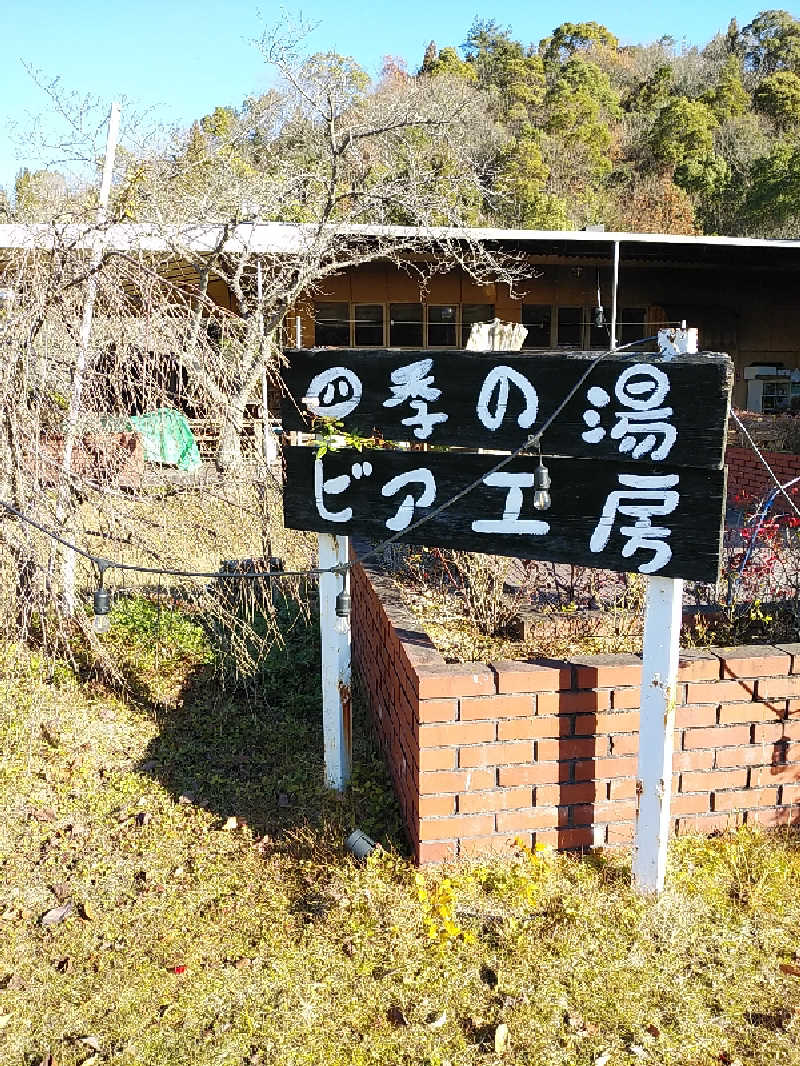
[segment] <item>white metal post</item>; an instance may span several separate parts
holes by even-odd
[[[337,595],[342,587],[342,576],[330,573],[319,575],[324,753],[326,786],[343,792],[349,782],[351,774],[352,721],[351,716],[351,643],[350,618],[337,618],[335,605]],[[349,561],[349,537],[318,533],[319,565],[322,569],[339,566]]]
[[[659,893],[664,886],[669,831],[675,719],[675,703],[682,607],[683,580],[655,577],[648,577],[645,611],[637,784],[637,804],[633,872],[634,883],[640,890]]]
[[[611,328],[611,350],[615,350],[617,346],[617,312],[618,292],[619,270],[619,241],[613,241],[613,264],[612,287]]]

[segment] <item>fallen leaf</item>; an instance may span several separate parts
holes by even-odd
[[[446,1022],[447,1018],[447,1014],[446,1009],[437,1017],[432,1021],[428,1023],[430,1029],[438,1029],[442,1027]]]
[[[3,912],[0,916],[0,920],[7,921],[11,921],[16,919],[18,913],[16,909],[10,908]]]
[[[65,957],[60,959],[56,963],[56,968],[59,973],[69,973],[72,968],[72,961],[70,957]]]
[[[53,885],[51,889],[53,893],[60,902],[65,902],[71,894],[71,890],[69,884],[65,882],[61,882]]]
[[[509,1037],[509,1030],[506,1023],[501,1023],[495,1028],[494,1040],[495,1054],[503,1054],[508,1047]]]
[[[790,963],[782,963],[779,968],[781,973],[792,976],[800,977],[800,966]]]
[[[177,965],[171,968],[171,972],[178,975],[185,973],[186,969],[186,964],[180,964],[182,965]]]
[[[222,828],[225,830],[233,830],[237,829],[238,825],[238,821],[236,816],[229,816],[225,822]]]
[[[12,1019],[12,1014],[5,1014],[0,1016],[0,1029],[6,1028]]]
[[[605,1052],[598,1056],[595,1060],[594,1066],[605,1066],[609,1061],[611,1057],[610,1052]]]
[[[88,1047],[93,1051],[98,1052],[100,1049],[100,1041],[98,1037],[94,1035],[89,1035],[78,1038],[78,1042]]]
[[[42,735],[47,743],[54,748],[59,748],[59,739],[50,731],[46,725],[42,724],[40,727]]]
[[[57,924],[64,920],[71,912],[73,908],[71,902],[68,902],[59,907],[48,910],[41,918],[41,925],[44,927],[49,927]]]
[[[651,1024],[646,1027],[646,1032],[653,1037],[656,1038],[660,1036],[660,1029],[653,1024]]]
[[[40,808],[32,811],[31,816],[36,820],[42,822],[51,822],[55,820],[56,816],[55,810],[51,808]]]
[[[85,902],[78,903],[77,907],[79,916],[86,921],[92,921],[96,918],[96,913],[89,903]]]
[[[632,1054],[638,1057],[646,1057],[647,1053],[644,1048],[637,1044],[632,1044],[629,1049]]]
[[[396,1027],[406,1026],[409,1024],[408,1019],[401,1007],[397,1005],[393,1005],[387,1010],[386,1014],[387,1020]]]
[[[233,963],[234,968],[241,970],[246,968],[250,966],[252,961],[249,957],[243,957],[236,959]]]

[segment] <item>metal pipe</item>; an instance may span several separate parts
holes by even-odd
[[[619,240],[614,240],[613,245],[614,249],[613,262],[612,295],[611,323],[610,346],[610,350],[615,350],[617,346],[616,327],[617,329],[617,301],[619,270]]]

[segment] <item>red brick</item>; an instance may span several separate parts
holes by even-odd
[[[612,757],[575,762],[575,780],[580,781],[618,777],[635,776],[637,769],[637,759],[633,757]]]
[[[769,757],[762,745],[745,745],[744,746],[721,749],[714,754],[714,766],[721,768],[725,768],[733,766],[743,766],[763,764]]]
[[[750,730],[748,726],[742,725],[738,726],[720,726],[704,729],[686,729],[683,734],[683,749],[700,748],[718,748],[722,747],[747,744],[750,739]]]
[[[720,676],[720,662],[715,654],[708,652],[681,652],[679,660],[678,677],[679,682],[692,682],[718,680]]]
[[[459,795],[459,814],[466,814],[497,811],[513,810],[525,807],[530,807],[532,803],[532,788],[525,786],[503,790],[463,793]]]
[[[417,861],[420,866],[429,863],[437,863],[454,859],[456,852],[456,848],[455,841],[445,841],[441,842],[419,842],[416,848]]]
[[[707,750],[699,750],[699,752],[674,752],[672,758],[672,770],[710,770],[714,763],[714,752],[707,752]]]
[[[753,700],[753,686],[743,682],[731,680],[724,681],[688,683],[686,701],[691,704],[712,703],[719,703],[724,701]]]
[[[632,777],[625,778],[619,778],[615,779],[610,782],[610,794],[612,800],[631,798],[636,796],[636,780]]]
[[[496,771],[494,768],[488,769],[472,768],[467,770],[467,781],[465,789],[471,791],[481,791],[491,789],[496,786]]]
[[[758,767],[752,767],[751,772],[750,783],[751,787],[765,786],[782,784],[791,786],[800,781],[800,768],[795,764],[771,764]],[[788,797],[784,793],[784,800]]]
[[[775,711],[770,704],[754,702],[752,703],[737,703],[731,704],[723,703],[719,709],[719,721],[720,725],[742,723],[750,723],[762,721],[771,722],[778,720]]]
[[[767,700],[796,697],[800,697],[800,676],[760,678],[757,683],[757,692],[759,700]]]
[[[635,819],[637,807],[635,800],[631,799],[626,801],[605,801],[594,805],[594,821],[599,822],[631,821]]]
[[[582,689],[591,688],[607,688],[641,684],[641,676],[642,664],[640,659],[632,656],[597,655],[584,658],[577,665],[577,687]]]
[[[428,819],[420,822],[419,831],[420,840],[424,841],[485,835],[492,833],[494,829],[494,814],[464,816],[460,815],[451,817]]]
[[[639,746],[639,733],[632,733],[630,734],[624,734],[614,735],[609,738],[609,755],[616,756],[638,754]]]
[[[787,825],[800,825],[800,808],[788,806],[755,809],[748,811],[748,824],[757,823],[769,827],[775,827]]]
[[[419,739],[420,747],[424,749],[443,746],[452,746],[487,743],[495,739],[496,727],[494,722],[459,722],[441,725],[435,724],[419,726]]]
[[[421,818],[429,817],[455,815],[455,795],[427,795],[425,796],[420,796],[418,802],[418,813]]]
[[[537,710],[539,714],[566,714],[606,710],[610,707],[610,693],[604,689],[600,691],[548,693],[540,693],[537,697]]]
[[[592,825],[594,820],[595,804],[577,804],[579,805],[563,806],[558,809],[559,819],[559,827],[580,826]]]
[[[699,814],[679,819],[677,832],[679,836],[688,833],[698,833],[707,835],[713,832],[721,832],[732,828],[740,823],[740,819],[732,814],[724,815],[713,813]]]
[[[497,813],[497,828],[499,832],[513,832],[555,828],[558,823],[558,812],[556,807],[538,807],[522,811],[502,812]]]
[[[553,806],[557,805],[561,802],[561,791],[565,786],[557,784],[549,784],[545,785],[538,785],[532,790],[534,794],[533,801],[533,806]]]
[[[788,699],[786,705],[786,715],[790,718],[800,715],[800,699]]]
[[[640,718],[638,710],[625,713],[601,713],[594,716],[586,716],[595,720],[595,731],[599,734],[638,733]],[[577,727],[580,717],[576,721],[576,733],[580,731]]]
[[[614,710],[637,709],[640,707],[641,697],[641,688],[636,687],[630,688],[619,688],[612,691],[612,705]]]
[[[536,847],[542,846],[554,849],[558,848],[559,837],[558,830],[554,829],[552,830],[541,830],[537,831],[532,834],[534,842]]]
[[[498,695],[487,697],[463,697],[460,702],[460,718],[464,721],[480,719],[490,719],[511,718],[519,716],[531,716],[534,712],[534,698],[530,695],[516,694],[514,695]]]
[[[592,847],[594,843],[594,833],[592,829],[576,828],[564,828],[558,830],[558,848],[566,850]]]
[[[740,769],[718,770],[707,772],[683,773],[681,777],[681,789],[683,793],[733,788],[743,788],[747,785],[748,771],[745,767]]]
[[[509,661],[498,661],[490,664],[497,676],[497,693],[522,693],[560,690],[571,686],[571,666],[565,663],[554,663],[550,666],[545,663]]]
[[[474,856],[484,854],[494,854],[511,855],[517,848],[517,841],[520,840],[529,847],[531,847],[531,834],[512,834],[502,835],[496,834],[471,838],[459,841],[459,853],[460,857]]]
[[[422,723],[452,721],[456,721],[458,705],[457,699],[427,699],[419,701],[417,711],[418,720]]]
[[[771,646],[750,645],[727,649],[723,648],[716,649],[722,663],[722,677],[747,678],[763,678],[770,675],[784,675],[788,673],[791,665],[791,658],[789,654],[781,652],[778,648]]]
[[[532,761],[533,751],[532,742],[527,741],[477,745],[470,747],[463,747],[459,749],[459,768],[472,767],[494,766],[512,763],[523,763]]]
[[[443,664],[441,665],[424,665],[417,668],[414,673],[415,685],[415,693],[420,699],[445,698],[495,694],[495,674],[483,665],[470,667],[458,664]]]
[[[625,823],[617,825],[612,823],[608,825],[606,832],[606,842],[610,846],[630,845],[633,841],[635,830],[634,825]]]
[[[538,764],[502,767],[498,768],[498,784],[503,787],[511,787],[519,785],[548,785],[568,780],[570,771],[569,763],[539,763]]]
[[[751,807],[772,806],[777,802],[777,788],[761,788],[737,791],[725,792],[714,791],[714,810],[717,812],[743,810]]]
[[[593,803],[601,794],[604,799],[606,793],[605,786],[589,781],[583,781],[575,784],[566,783],[556,787],[558,791],[558,798],[554,801],[560,805],[582,803]],[[539,799],[539,792],[537,788],[537,803]]]
[[[784,652],[789,655],[791,660],[790,673],[800,673],[800,643],[782,643],[775,646],[779,649],[778,650]]]
[[[451,792],[455,793],[469,788],[468,780],[469,776],[465,771],[455,772],[421,772],[419,776],[419,791],[421,795]]]
[[[581,738],[572,738],[545,740],[537,741],[536,753],[537,761],[548,761],[578,758],[591,758],[596,754],[606,755],[607,751],[607,738],[583,737]]]
[[[705,813],[710,811],[710,797],[708,793],[699,793],[693,794],[689,793],[672,797],[670,811],[673,816]]]
[[[715,725],[717,720],[717,706],[713,704],[694,705],[690,704],[677,707],[675,713],[675,722],[676,728],[685,728],[709,726]],[[742,704],[747,708],[751,708],[753,704]]]
[[[419,770],[424,771],[449,770],[455,769],[456,765],[456,749],[452,748],[433,749],[419,749]]]
[[[557,716],[521,718],[497,722],[497,739],[501,741],[510,740],[547,738],[559,736],[559,727],[569,728],[569,721]]]
[[[773,745],[783,740],[785,736],[785,726],[779,721],[774,721],[771,723],[759,723],[755,725],[754,734],[754,742],[758,744],[764,744]]]
[[[783,804],[795,804],[800,803],[800,782],[796,782],[791,784],[787,784],[783,786],[782,797]]]

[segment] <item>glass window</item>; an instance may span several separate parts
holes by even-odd
[[[559,307],[557,314],[557,346],[578,349],[582,348],[582,335],[583,311],[581,307]]]
[[[461,346],[465,346],[469,338],[472,325],[476,323],[487,322],[493,321],[495,317],[495,308],[494,304],[462,304],[462,341]]]
[[[390,307],[390,347],[399,347],[421,348],[423,343],[423,308],[421,303],[392,303]]]
[[[456,347],[457,305],[428,305],[428,346],[437,347]]]
[[[623,308],[617,326],[617,331],[620,345],[643,339],[646,335],[645,328],[646,308]]]
[[[315,318],[314,342],[316,346],[350,347],[349,305],[345,302],[321,302],[314,304]]]
[[[552,315],[550,305],[522,304],[522,323],[528,330],[523,346],[525,348],[551,348],[551,325]]]
[[[355,305],[354,312],[354,346],[375,347],[382,347],[384,343],[384,309],[382,305]]]

